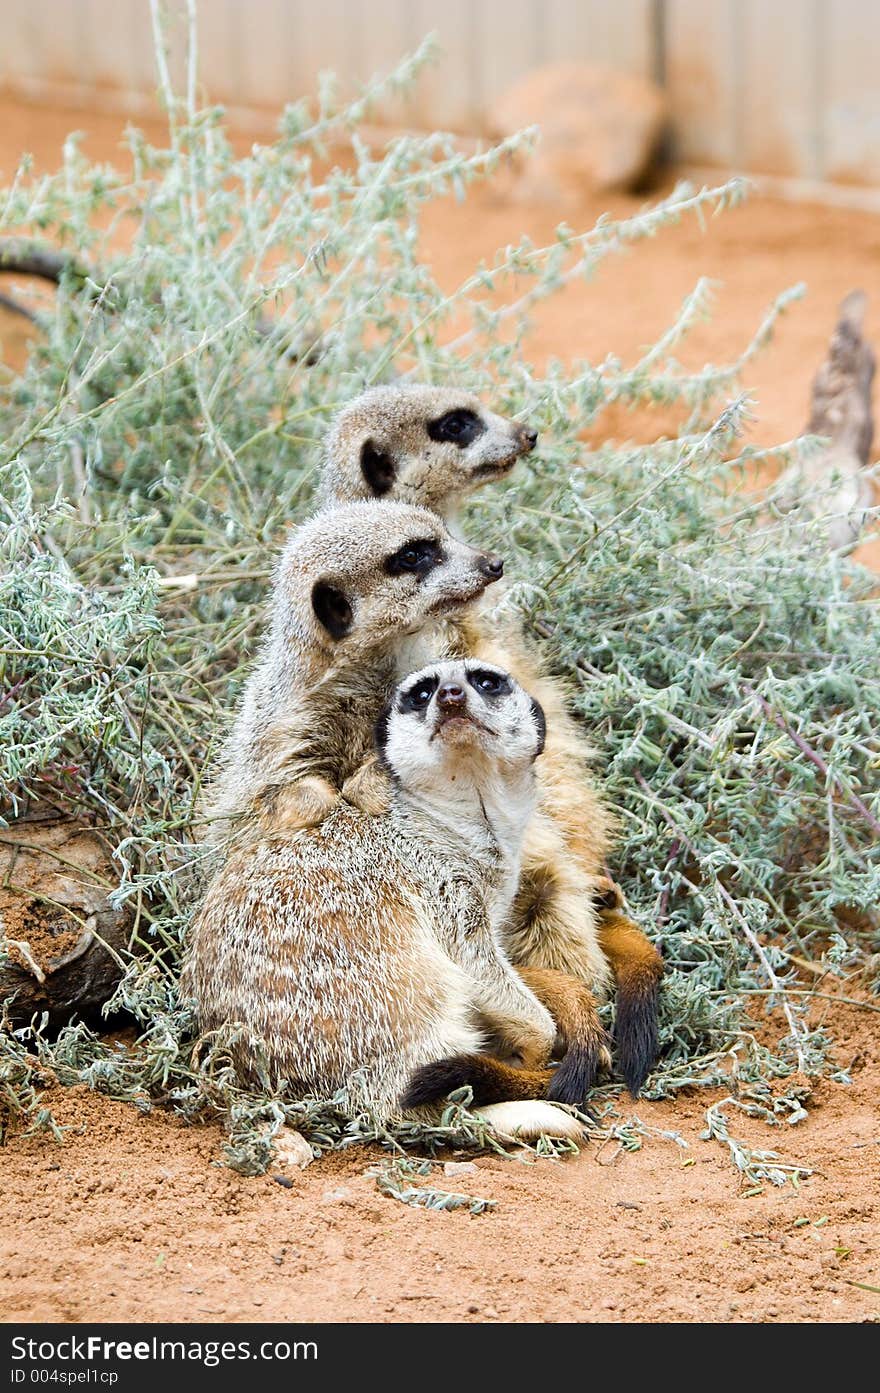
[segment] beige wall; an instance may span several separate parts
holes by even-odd
[[[431,29],[437,32],[447,55],[423,80],[405,118],[421,125],[478,131],[488,102],[518,76],[538,63],[572,58],[605,63],[664,80],[670,93],[676,149],[684,159],[772,173],[880,185],[880,0],[199,0],[200,74],[211,99],[242,107],[273,108],[311,91],[317,71],[331,66],[350,84],[390,65]],[[148,0],[3,0],[0,83],[34,99],[63,99],[119,106],[136,114],[150,105],[154,79]]]

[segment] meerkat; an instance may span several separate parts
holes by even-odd
[[[568,1060],[559,1067],[564,1086],[554,1088],[547,1062],[557,1031],[550,1013],[510,965],[503,944],[506,921],[518,886],[521,842],[535,805],[535,762],[544,746],[546,720],[538,702],[505,672],[478,659],[434,662],[398,684],[375,724],[376,747],[391,784],[390,807],[383,815],[367,814],[341,799],[319,825],[271,835],[234,851],[212,883],[194,923],[182,980],[183,993],[195,1000],[201,1029],[237,1028],[236,1060],[245,1078],[259,1058],[273,1088],[321,1096],[342,1095],[346,1108],[386,1120],[403,1112],[405,1096],[425,1089],[423,1071],[478,1060],[479,1090],[495,1101],[524,1098],[523,1079],[565,1101],[582,1102],[588,1084]],[[487,1041],[522,1060],[524,1071],[481,1053]],[[529,1111],[516,1118],[504,1112],[504,1131],[530,1132]],[[569,1135],[572,1119],[564,1112],[556,1121]],[[536,1128],[549,1125],[543,1110]]]
[[[223,751],[218,773],[208,787],[201,809],[208,829],[202,839],[218,853],[234,854],[268,836],[281,837],[322,822],[343,795],[363,806],[359,780],[372,747],[372,728],[399,676],[435,646],[437,627],[463,611],[503,574],[501,559],[480,552],[451,537],[437,514],[393,501],[345,505],[321,511],[291,534],[276,567],[266,636]],[[584,1012],[555,973],[534,973],[534,989],[554,1014],[559,1035],[587,1081],[607,1055],[597,1020],[586,1031]]]
[[[614,1038],[618,1067],[632,1095],[637,1096],[658,1053],[658,987],[663,973],[663,958],[639,927],[626,915],[621,890],[607,877],[605,864],[614,823],[588,777],[591,752],[580,728],[569,713],[564,686],[541,669],[517,626],[508,622],[505,631],[473,614],[451,616],[445,627],[445,652],[483,658],[509,671],[536,696],[547,713],[550,736],[540,775],[539,808],[526,836],[521,884],[509,934],[509,949],[515,964],[558,969],[582,979],[599,994],[606,990],[613,972],[617,998]],[[370,389],[339,413],[328,435],[320,492],[325,504],[355,499],[395,499],[432,509],[455,533],[461,505],[473,490],[508,474],[518,458],[535,448],[537,432],[488,411],[474,395],[452,388],[400,384]],[[355,798],[363,789],[364,806],[382,806],[375,768],[352,787]]]
[[[221,755],[217,774],[207,787],[202,810],[209,842],[234,845],[267,829],[277,832],[315,824],[331,811],[348,779],[357,774],[371,750],[373,725],[401,674],[427,658],[436,626],[471,605],[504,572],[502,560],[478,551],[452,537],[436,513],[391,501],[378,504],[358,502],[320,511],[292,533],[276,566],[266,636]]]

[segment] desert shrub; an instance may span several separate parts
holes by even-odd
[[[252,1171],[266,1165],[269,1144],[256,1123],[294,1120],[321,1147],[377,1134],[370,1118],[346,1119],[333,1101],[280,1099],[236,1087],[223,1038],[192,1045],[192,1023],[176,998],[176,970],[189,912],[189,830],[202,773],[230,714],[259,634],[273,547],[310,506],[323,433],[332,411],[367,385],[396,375],[463,384],[541,429],[541,447],[507,486],[476,498],[466,527],[504,551],[513,583],[503,603],[518,607],[551,667],[570,679],[573,705],[591,733],[601,777],[621,822],[614,867],[636,915],[659,940],[670,968],[663,995],[663,1055],[648,1096],[731,1078],[766,1115],[793,1115],[803,1084],[767,1095],[769,1080],[825,1069],[828,1040],[805,1022],[811,997],[794,960],[821,959],[832,973],[871,951],[869,915],[878,898],[878,609],[869,574],[825,548],[821,526],[778,511],[772,489],[738,488],[763,452],[737,444],[747,409],[737,382],[795,292],[782,294],[736,362],[691,373],[674,359],[678,343],[708,308],[708,285],[700,282],[663,338],[632,367],[613,360],[532,367],[523,348],[530,307],[652,235],[672,236],[680,218],[720,214],[746,192],[740,180],[698,190],[681,186],[651,209],[577,233],[562,227],[549,247],[520,241],[444,295],[418,251],[424,205],[492,175],[506,147],[466,155],[445,135],[397,138],[376,152],[357,133],[374,95],[414,79],[428,48],[354,103],[340,105],[328,80],[316,101],[286,108],[273,143],[237,153],[218,108],[198,105],[193,74],[183,97],[172,93],[160,44],[159,69],[169,128],[163,148],[129,130],[125,170],[91,164],[71,136],[58,174],[37,174],[24,162],[1,199],[0,234],[42,238],[66,257],[57,292],[45,293],[24,367],[0,369],[0,790],[8,818],[26,802],[47,801],[103,830],[119,869],[118,901],[133,905],[134,949],[116,999],[138,1022],[138,1042],[124,1049],[77,1023],[50,1040],[40,1026],[0,1036],[0,1100],[49,1127],[39,1085],[46,1072],[149,1106],[158,1098],[189,1115],[225,1115],[232,1163]],[[612,403],[680,406],[681,433],[648,446],[583,444],[582,433]],[[439,1129],[398,1128],[403,1143],[483,1137],[466,1112],[452,1106]]]

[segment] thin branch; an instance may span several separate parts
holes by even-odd
[[[755,700],[767,716],[784,732],[836,790],[844,802],[860,814],[876,834],[880,834],[880,821],[854,792],[845,788],[840,780],[831,770],[820,754],[808,744],[800,734],[789,725],[782,715],[775,711],[768,701],[748,683],[741,683],[742,689]]]
[[[735,901],[721,881],[717,879],[715,888],[739,925],[741,930],[758,957],[774,991],[779,993],[781,1006],[788,1023],[797,1054],[799,1069],[805,1073],[809,1072],[801,1041],[802,1033],[785,999],[785,990],[777,977],[764,948],[746,920]],[[687,846],[690,852],[699,860],[698,850],[663,804],[652,792],[644,777],[637,770],[635,780],[649,799],[676,833],[676,837]]]

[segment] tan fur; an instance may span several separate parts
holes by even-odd
[[[434,654],[441,645],[438,635],[444,621],[472,604],[494,578],[490,558],[452,537],[436,514],[396,502],[357,503],[321,511],[293,532],[279,559],[272,589],[268,630],[203,805],[207,841],[220,846],[316,824],[327,815],[345,782],[357,773],[372,752],[373,725],[398,677]],[[409,544],[426,542],[438,548],[438,559],[424,575],[388,572],[389,562]],[[346,632],[332,634],[315,609],[315,594],[321,588],[341,597],[351,612]]]
[[[445,651],[465,656],[480,656],[509,671],[544,706],[548,727],[547,747],[539,772],[539,807],[524,846],[521,885],[508,932],[508,952],[517,964],[558,969],[578,977],[600,995],[608,989],[613,966],[619,989],[628,971],[626,954],[615,951],[621,937],[607,934],[603,925],[609,886],[605,868],[614,822],[589,778],[590,747],[569,712],[564,684],[545,673],[515,624],[508,624],[503,632],[474,612],[446,624]],[[475,452],[479,445],[502,452],[503,440],[522,440],[521,454],[532,446],[516,433],[523,428],[487,412],[476,398],[457,390],[406,384],[374,389],[342,410],[330,433],[322,482],[323,498],[336,501],[374,496],[361,464],[365,442],[382,456],[393,475],[384,488],[383,498],[400,497],[435,509],[452,527],[469,492],[510,470],[486,471]],[[484,424],[482,435],[464,451],[448,445],[439,450],[427,434],[426,424],[456,407],[476,413]],[[633,931],[627,945],[637,944],[641,972],[652,974],[654,1003],[663,967],[660,955],[634,923],[627,921]],[[381,781],[372,770],[364,779],[365,807],[381,807]],[[630,1086],[638,1089],[645,1061],[621,1061]],[[623,898],[615,885],[610,897],[617,914]],[[628,1012],[634,997],[619,995],[618,1008]]]
[[[598,915],[593,903],[593,880],[603,875],[612,822],[588,777],[591,750],[570,714],[561,682],[546,675],[513,623],[502,633],[473,613],[445,625],[445,651],[483,658],[510,672],[541,703],[547,717],[547,745],[539,770],[539,811],[527,834],[521,888],[509,935],[509,950],[514,962],[563,970],[582,979],[601,995],[608,989],[611,971],[598,943]],[[358,462],[365,440],[398,466],[396,476],[384,496],[416,499],[452,521],[467,494],[487,480],[482,472],[470,479],[464,452],[450,445],[439,451],[426,435],[424,422],[456,407],[477,412],[486,425],[482,436],[510,441],[519,427],[487,412],[475,397],[455,389],[415,386],[394,386],[371,390],[340,413],[330,432],[322,484],[323,497],[338,501],[371,494]],[[381,775],[365,777],[365,807],[379,807]],[[359,802],[358,785],[352,785],[352,797]]]
[[[579,980],[559,971],[521,966],[518,970],[520,977],[551,1014],[556,1024],[561,1054],[584,1047],[588,1042],[595,1042],[596,1064],[607,1071],[611,1066],[611,1057],[605,1032],[597,1013],[596,1004],[591,992]]]
[[[457,389],[407,385],[375,387],[359,396],[338,415],[329,432],[326,445],[327,466],[322,479],[321,493],[324,504],[362,499],[389,498],[429,508],[448,519],[452,505],[456,510],[467,494],[492,479],[504,478],[520,456],[533,448],[537,434],[522,425],[489,412],[475,396]],[[431,438],[425,424],[440,421],[447,412],[459,410],[474,413],[483,429],[465,449],[450,441]]]
[[[547,719],[547,740],[538,775],[538,810],[526,833],[520,887],[508,934],[508,948],[514,963],[555,969],[577,976],[601,996],[610,986],[610,969],[598,941],[598,915],[593,896],[595,875],[604,868],[612,822],[589,778],[590,748],[566,707],[561,684],[544,673],[512,626],[488,636],[483,630],[478,615],[455,625],[450,647],[468,655],[479,655],[509,671],[540,703]]]
[[[511,683],[497,695],[482,694],[468,678],[471,669],[484,674],[483,664],[456,661],[426,668],[434,684],[428,703],[418,710],[402,700],[414,678],[400,686],[383,720],[382,755],[395,779],[390,811],[371,817],[340,801],[320,826],[247,843],[232,853],[214,879],[194,922],[181,987],[196,1002],[202,1030],[237,1027],[236,1063],[244,1077],[253,1078],[262,1064],[273,1087],[326,1096],[342,1092],[347,1106],[387,1117],[400,1111],[400,1097],[413,1070],[448,1055],[480,1051],[484,1029],[530,1066],[546,1063],[557,1031],[552,1017],[503,955],[500,932],[518,881],[520,842],[534,805],[534,760],[540,747],[539,714],[523,691]],[[444,705],[445,683],[462,698],[451,711]]]
[[[436,1060],[418,1067],[409,1081],[403,1100],[410,1106],[426,1106],[465,1086],[470,1087],[475,1104],[482,1106],[517,1100],[545,1098],[582,1107],[593,1087],[599,1071],[610,1067],[611,1057],[592,993],[582,982],[566,974],[548,969],[519,967],[519,975],[555,1019],[564,1057],[555,1070],[531,1066],[517,1068],[487,1053],[465,1053]]]

